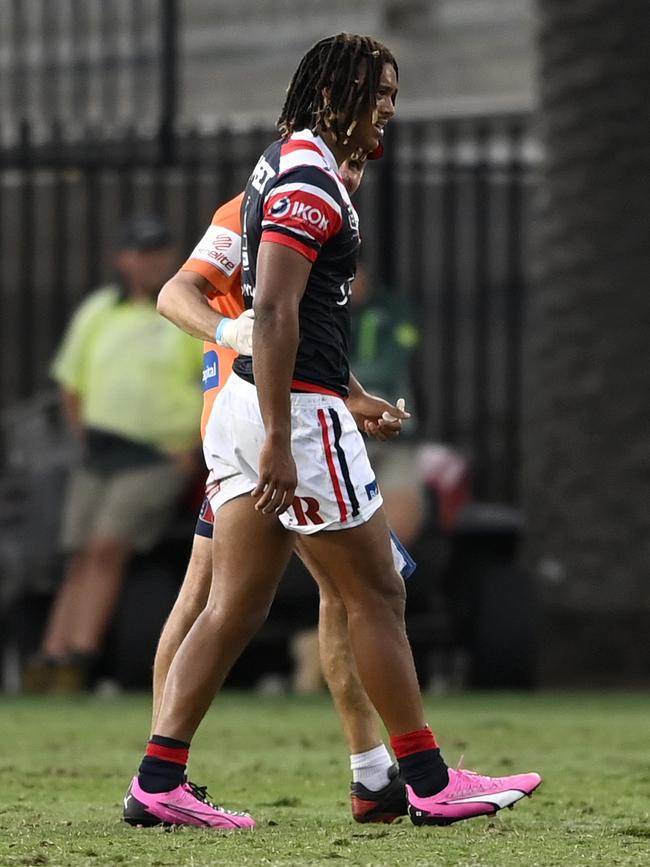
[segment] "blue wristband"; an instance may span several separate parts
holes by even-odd
[[[233,321],[231,318],[225,317],[219,322],[215,334],[215,340],[218,345],[222,345],[223,332],[228,323]]]

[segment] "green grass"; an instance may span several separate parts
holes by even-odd
[[[347,755],[333,710],[327,699],[272,698],[230,693],[218,699],[195,740],[191,767],[193,780],[210,786],[211,795],[233,808],[249,808],[260,822],[257,831],[243,835],[192,829],[173,831],[132,829],[120,822],[121,798],[139,760],[147,734],[148,700],[140,696],[105,700],[0,699],[0,865],[93,865],[332,865],[390,865],[414,867],[553,867],[557,865],[650,865],[650,699],[644,695],[606,694],[517,696],[486,694],[429,700],[428,715],[450,764],[464,754],[464,765],[495,774],[537,768],[546,780],[537,796],[492,819],[477,819],[447,828],[415,828],[406,820],[391,826],[356,826],[349,817]]]

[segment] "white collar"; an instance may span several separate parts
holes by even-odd
[[[321,136],[315,134],[306,128],[295,132],[290,136],[290,140],[297,140],[308,141],[315,145],[321,152],[328,166],[334,173],[338,175],[339,167],[334,155]]]

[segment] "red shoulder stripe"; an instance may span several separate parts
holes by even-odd
[[[321,150],[312,142],[305,140],[301,140],[291,140],[286,142],[281,145],[281,156],[300,150],[309,150],[317,153],[322,156],[324,156]]]

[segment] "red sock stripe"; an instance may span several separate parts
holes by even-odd
[[[390,740],[391,746],[397,759],[400,759],[416,753],[438,748],[434,735],[430,728],[427,726],[423,728],[412,732],[399,735],[391,736]]]
[[[181,765],[186,767],[188,760],[189,752],[188,748],[179,748],[163,746],[158,744],[148,743],[146,750],[146,755],[154,757]]]

